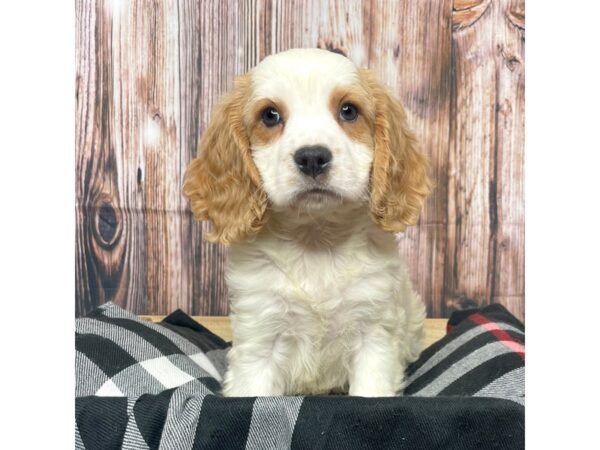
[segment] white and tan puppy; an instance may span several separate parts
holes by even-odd
[[[184,189],[196,218],[212,222],[211,240],[230,245],[227,266],[227,280],[232,312],[233,345],[223,391],[226,396],[261,396],[326,393],[340,390],[356,396],[392,396],[401,392],[405,366],[418,357],[425,307],[412,288],[405,263],[399,255],[394,234],[415,223],[429,188],[426,158],[417,151],[414,137],[407,128],[405,113],[369,71],[358,68],[343,55],[316,49],[294,49],[268,57],[247,74],[237,79],[234,90],[224,96],[201,140],[198,157],[187,170]]]

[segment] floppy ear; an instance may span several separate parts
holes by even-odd
[[[361,75],[366,79],[374,98],[375,108],[375,139],[374,154],[371,178],[371,215],[374,221],[387,231],[394,232],[404,231],[408,225],[412,225],[417,222],[424,200],[430,191],[431,183],[427,173],[429,165],[426,156],[418,151],[416,139],[407,126],[406,115],[400,103],[392,97],[370,72],[363,69]]]
[[[209,220],[212,224],[212,229],[206,240],[227,244],[238,242],[258,232],[265,221],[265,213],[267,206],[267,197],[261,186],[261,178],[251,156],[249,138],[243,122],[243,113],[250,90],[250,78],[246,75],[237,79],[234,90],[223,97],[212,116],[211,121],[200,142],[197,159],[191,162],[185,174],[183,193],[190,201],[193,214],[199,220]]]

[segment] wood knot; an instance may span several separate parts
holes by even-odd
[[[503,46],[499,45],[498,49],[503,59],[505,65],[511,72],[515,70],[517,66],[521,65],[521,60],[518,56],[507,50]]]
[[[106,196],[101,196],[95,206],[93,233],[96,241],[102,248],[109,250],[113,248],[119,240],[122,230],[122,218],[120,210],[114,207],[111,197]]]
[[[458,30],[466,28],[472,25],[481,18],[491,4],[491,0],[454,0],[452,16],[452,22],[453,30]]]
[[[508,21],[514,26],[522,30],[525,30],[525,14],[523,9],[517,9],[512,11],[508,11],[506,14]]]

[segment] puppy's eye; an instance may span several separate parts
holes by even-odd
[[[341,119],[345,121],[352,122],[356,120],[358,116],[358,109],[353,104],[349,103],[344,103],[340,109],[340,113],[339,114]]]
[[[273,127],[281,123],[281,117],[278,111],[273,107],[269,107],[264,109],[262,113],[262,121],[265,126],[269,127]]]

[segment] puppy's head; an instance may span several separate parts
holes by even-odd
[[[329,213],[344,204],[368,204],[373,220],[386,231],[398,232],[415,223],[430,185],[426,158],[416,150],[416,141],[406,125],[406,115],[401,106],[367,70],[357,68],[350,60],[339,54],[317,49],[296,49],[269,56],[250,72],[237,80],[234,90],[224,96],[200,142],[198,158],[192,162],[185,176],[184,193],[190,199],[192,210],[197,218],[211,221],[214,229],[208,239],[225,243],[237,242],[256,233],[266,221],[268,210],[295,210],[299,213]]]

